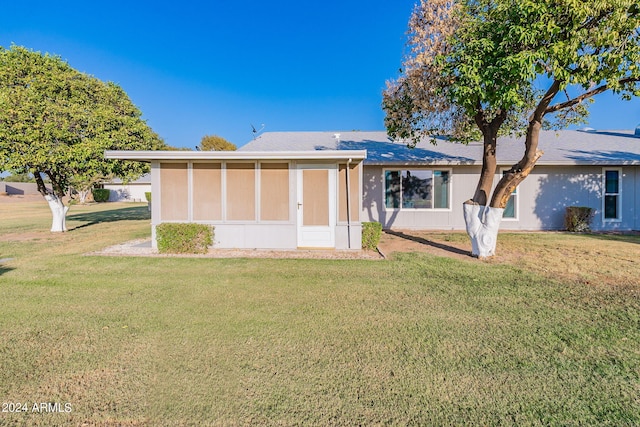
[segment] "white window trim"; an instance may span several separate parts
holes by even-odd
[[[602,169],[602,204],[601,202],[602,213],[601,215],[603,223],[618,223],[622,222],[622,180],[623,176],[622,172],[622,168],[606,167]],[[605,199],[607,194],[613,194],[617,195],[617,218],[605,218]],[[618,172],[618,193],[606,193],[606,171],[614,171]]]
[[[418,212],[452,212],[452,197],[453,177],[452,168],[428,168],[416,166],[417,167],[404,166],[406,167],[399,167],[395,168],[393,167],[383,168],[382,173],[382,201],[385,211],[395,212],[393,211]],[[406,170],[429,170],[433,172],[437,171],[448,172],[449,174],[448,198],[449,204],[449,208],[402,208],[402,201],[399,208],[386,207],[386,171],[396,171],[401,172]]]
[[[519,217],[520,209],[519,204],[520,194],[519,185],[514,189],[515,197],[515,204],[514,202],[515,216],[513,217],[502,217],[501,221],[507,221],[514,222],[519,221]],[[505,168],[500,168],[500,172],[499,176],[498,181],[501,179],[505,172],[509,171],[512,168],[508,167],[503,167]]]

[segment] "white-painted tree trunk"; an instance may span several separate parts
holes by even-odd
[[[472,255],[480,258],[489,257],[495,255],[498,232],[504,209],[464,203],[463,210],[466,227],[467,232],[472,242]]]
[[[50,208],[52,215],[52,223],[51,232],[62,232],[67,231],[66,224],[66,214],[69,208],[65,206],[61,198],[57,196],[49,194],[45,196]]]
[[[90,191],[91,190],[80,190],[78,191],[79,199],[79,203],[84,205],[86,202],[86,200]]]

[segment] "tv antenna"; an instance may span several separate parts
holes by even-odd
[[[264,130],[265,126],[265,124],[261,124],[261,126],[259,130],[257,130],[253,124],[251,124],[253,139],[255,140],[258,135]]]

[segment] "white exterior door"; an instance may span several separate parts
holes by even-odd
[[[297,167],[297,217],[298,247],[319,248],[335,248],[336,204],[336,164],[302,164]]]

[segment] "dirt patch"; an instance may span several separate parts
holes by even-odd
[[[378,248],[385,257],[391,256],[395,252],[414,252],[427,253],[438,256],[460,259],[472,259],[471,254],[471,246],[469,242],[464,243],[460,242],[449,242],[438,239],[434,239],[429,233],[423,232],[396,230],[383,232]]]

